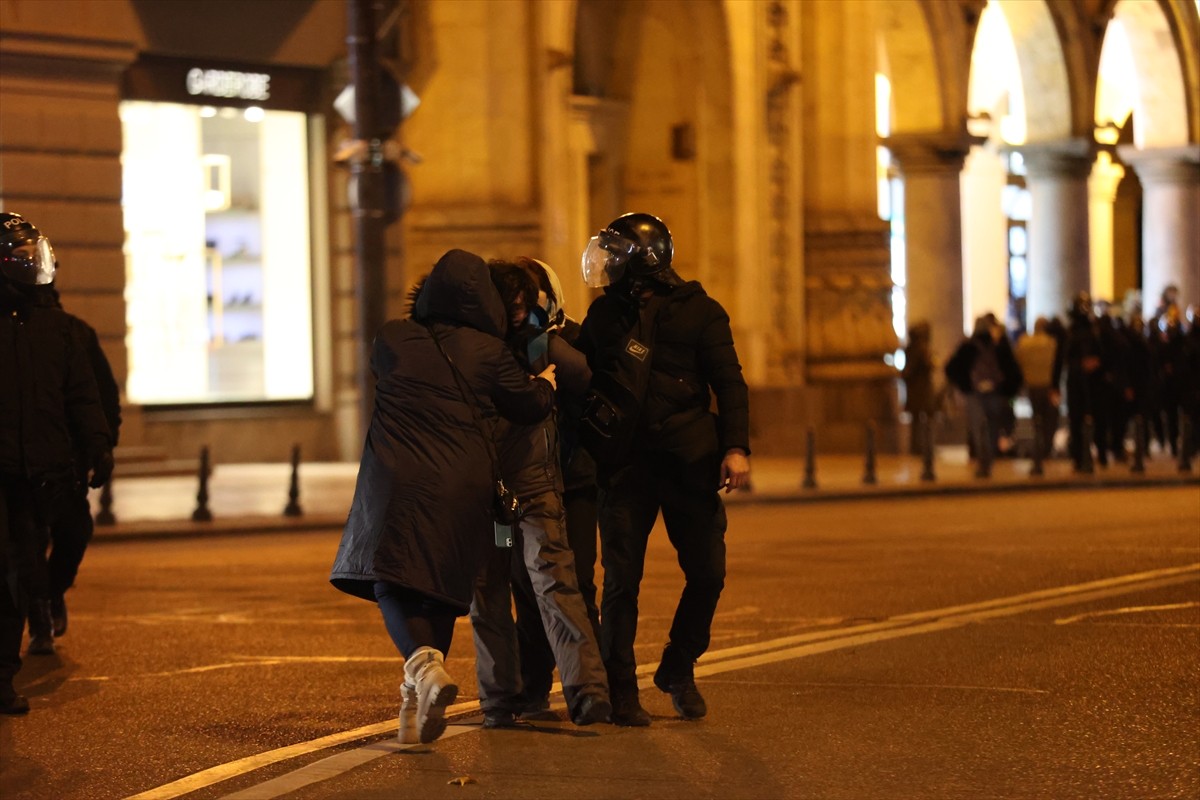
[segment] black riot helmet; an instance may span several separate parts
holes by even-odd
[[[629,213],[617,218],[590,240],[582,259],[583,278],[586,285],[595,288],[618,284],[626,279],[639,284],[665,276],[676,277],[670,268],[673,255],[673,241],[666,225],[660,218],[644,213]]]
[[[48,285],[54,281],[56,265],[54,253],[48,239],[31,223],[19,214],[8,212],[0,212],[0,275],[13,283],[33,286]]]

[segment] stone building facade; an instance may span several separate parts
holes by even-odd
[[[387,237],[388,310],[400,315],[408,288],[447,247],[464,247],[488,257],[533,254],[555,266],[566,287],[567,311],[581,318],[591,297],[577,274],[580,252],[598,228],[624,210],[645,210],[665,218],[675,235],[678,271],[699,280],[729,310],[755,404],[753,442],[758,453],[798,453],[810,427],[828,448],[858,448],[868,422],[888,441],[896,436],[897,297],[903,297],[907,319],[932,322],[935,352],[948,353],[976,314],[1012,298],[1011,258],[1025,265],[1020,306],[1028,316],[1058,313],[1080,287],[1114,297],[1137,288],[1148,306],[1172,283],[1187,302],[1200,302],[1200,11],[1195,0],[536,0],[379,0],[377,12],[385,50],[421,102],[399,133],[411,201]],[[351,132],[333,105],[346,80],[347,0],[0,0],[0,206],[26,214],[49,233],[60,257],[63,305],[93,323],[126,388],[129,410],[122,445],[189,453],[210,444],[218,461],[277,461],[299,442],[308,460],[356,459],[361,445],[357,379],[361,346],[346,172],[334,159]],[[205,151],[211,141],[235,142],[252,108],[279,143],[256,147],[253,203],[285,209],[256,217],[254,278],[239,277],[246,243],[222,244],[236,220],[244,156]],[[1118,119],[1097,119],[1108,91],[1102,67],[1117,25],[1141,88]],[[1007,253],[1000,191],[1010,184],[1027,193],[1026,249]],[[989,20],[1004,18],[1013,61],[986,63],[979,44]],[[179,188],[204,171],[192,191],[204,212],[172,241]],[[180,275],[195,285],[176,308],[153,298],[181,291]],[[178,175],[147,159],[157,149],[173,165],[197,163]],[[1136,176],[1139,192],[1127,203],[1118,195]],[[903,189],[884,210],[880,197],[898,184]]]

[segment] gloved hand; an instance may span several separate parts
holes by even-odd
[[[100,488],[110,480],[114,469],[114,458],[111,450],[103,450],[94,458],[91,467],[91,476],[88,483],[91,488]]]

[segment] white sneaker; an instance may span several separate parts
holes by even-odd
[[[456,699],[458,687],[444,669],[442,652],[429,647],[419,647],[407,660],[404,667],[408,683],[415,684],[417,699],[417,738],[420,743],[429,743],[441,736],[446,727],[445,710]]]
[[[418,697],[415,685],[407,681],[402,684],[401,691],[402,702],[400,707],[398,719],[399,724],[398,731],[398,741],[403,744],[414,744],[419,742],[417,719],[418,715]]]

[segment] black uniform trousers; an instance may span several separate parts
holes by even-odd
[[[715,454],[690,465],[667,453],[636,453],[628,464],[601,480],[598,516],[604,574],[601,608],[601,648],[611,687],[636,683],[636,660],[634,650],[638,618],[638,598],[649,536],[661,509],[667,534],[674,548],[686,581],[669,631],[669,642],[692,662],[708,649],[712,621],[725,578],[727,518],[717,487],[719,461]]]
[[[48,542],[48,528],[38,511],[38,488],[28,479],[12,476],[0,476],[0,586],[0,681],[10,681],[21,668],[20,647],[24,631],[29,598],[45,596],[46,588],[45,548]]]
[[[64,504],[52,525],[50,534],[51,548],[47,566],[48,576],[48,589],[51,596],[61,595],[73,585],[86,550],[94,534],[94,522],[88,497],[87,474],[82,474],[70,493],[64,497]]]

